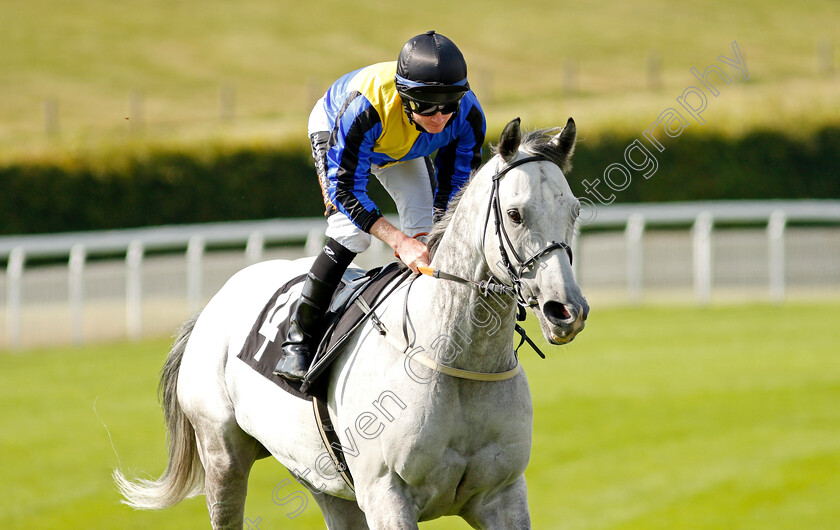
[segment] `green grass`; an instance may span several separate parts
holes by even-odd
[[[722,55],[731,56],[731,41],[738,41],[751,75],[750,81],[737,80],[709,102],[706,125],[692,128],[736,134],[758,127],[808,129],[840,120],[840,76],[824,73],[817,50],[823,41],[837,50],[836,29],[840,24],[840,10],[834,0],[709,1],[689,3],[658,0],[576,2],[426,1],[421,9],[395,5],[388,0],[300,2],[261,0],[124,1],[116,3],[105,0],[32,0],[5,2],[0,13],[0,158],[47,157],[150,142],[175,143],[304,141],[306,118],[314,100],[336,76],[369,63],[395,59],[403,41],[432,27],[456,40],[469,61],[471,82],[484,105],[493,131],[517,115],[529,126],[561,125],[569,114],[577,119],[583,138],[594,138],[606,131],[641,132],[690,85],[698,85],[688,69],[704,69]],[[236,87],[236,122],[220,124],[219,91],[224,83]],[[129,93],[143,93],[145,133],[130,135]],[[59,136],[50,140],[45,133],[43,106],[48,99],[57,104]],[[648,56],[658,55],[661,65],[661,87],[648,87]]]
[[[543,361],[527,350],[523,354],[535,405],[534,448],[527,476],[533,527],[545,529],[757,528],[766,529],[835,529],[840,517],[840,357],[839,302],[800,303],[781,305],[735,305],[704,308],[668,307],[593,309],[585,332],[570,346],[548,350],[549,358]],[[109,474],[120,463],[125,471],[158,476],[165,464],[164,427],[155,394],[158,374],[169,345],[169,340],[98,346],[0,355],[0,455],[0,528],[196,528],[208,526],[203,496],[159,513],[136,512],[120,505]],[[275,460],[258,461],[251,478],[246,518],[261,519],[260,528],[324,528],[314,502],[294,521],[285,517],[292,507],[272,504],[272,491],[288,474]],[[446,519],[421,525],[425,528],[467,528],[459,519]],[[115,456],[104,423],[108,427],[120,459]],[[303,488],[288,484],[281,496]]]

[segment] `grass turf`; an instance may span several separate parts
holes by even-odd
[[[535,405],[534,446],[527,476],[533,527],[553,529],[698,528],[835,528],[840,515],[840,358],[838,354],[840,303],[807,304],[593,309],[586,331],[570,346],[548,350],[547,361],[522,351]],[[164,426],[155,395],[158,374],[170,341],[156,341],[0,355],[0,456],[0,528],[195,528],[208,526],[203,496],[161,512],[136,512],[120,505],[109,474],[120,463],[125,471],[158,476],[165,464]],[[288,474],[275,460],[258,461],[251,476],[246,517],[260,528],[324,528],[313,500],[298,518],[286,517],[297,506],[273,504],[272,493]],[[467,528],[458,518],[421,524],[422,529]],[[278,499],[303,489],[295,483],[278,488]],[[114,455],[105,423],[120,457]]]
[[[666,107],[680,107],[674,100],[689,86],[700,86],[688,69],[704,70],[722,55],[733,57],[731,42],[737,41],[751,75],[748,82],[738,70],[724,65],[734,84],[726,86],[713,75],[721,96],[709,99],[703,127],[691,120],[693,132],[711,129],[736,134],[761,126],[797,133],[840,120],[840,78],[831,75],[840,11],[832,0],[759,0],[677,3],[667,0],[575,2],[507,2],[427,0],[421,9],[402,9],[387,0],[302,2],[262,0],[146,1],[111,2],[104,0],[5,2],[0,20],[0,137],[2,159],[104,149],[102,145],[131,140],[204,143],[211,139],[224,143],[292,140],[304,144],[306,118],[315,99],[341,74],[374,62],[394,60],[402,43],[410,36],[432,28],[451,37],[462,48],[469,63],[471,83],[486,109],[492,131],[519,115],[529,127],[561,125],[574,115],[587,139],[615,130],[639,136]],[[220,92],[225,85],[235,91],[234,122],[220,123]],[[53,105],[57,135],[48,138],[44,106]],[[142,107],[142,125],[131,106]],[[132,93],[142,96],[142,103],[130,103]]]

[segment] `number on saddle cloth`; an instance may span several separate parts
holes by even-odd
[[[305,275],[294,278],[279,288],[268,301],[253,326],[238,357],[256,371],[292,395],[308,400],[312,396],[323,396],[326,384],[313,385],[326,370],[337,355],[342,340],[365,315],[353,302],[360,296],[372,302],[394,278],[409,269],[393,264],[366,272],[360,269],[350,269],[346,272],[325,316],[322,328],[326,330],[321,336],[310,371],[305,382],[290,382],[272,372],[282,354],[281,346],[289,329],[289,313],[299,295]]]

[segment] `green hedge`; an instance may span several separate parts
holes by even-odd
[[[165,224],[322,215],[323,207],[309,152],[302,149],[243,148],[235,151],[206,154],[155,152],[114,161],[13,164],[0,168],[0,233],[10,234],[122,228]],[[649,180],[634,172],[631,186],[615,194],[617,202],[735,199],[808,198],[840,198],[840,127],[827,128],[804,140],[773,132],[756,132],[737,139],[684,135],[666,143],[664,152],[653,151],[660,167]],[[580,142],[570,183],[577,194],[583,194],[582,180],[600,178],[611,163],[624,161],[624,151],[635,138],[606,137],[597,142]],[[377,182],[371,185],[372,196],[386,212],[394,209]]]
[[[159,153],[112,162],[110,167],[100,161],[95,168],[92,164],[42,165],[16,165],[0,169],[0,231],[7,234],[119,228],[167,224],[267,218],[289,216],[317,216],[324,212],[308,152],[249,149],[209,156],[192,156],[188,153]]]
[[[793,138],[777,132],[758,131],[736,139],[709,136],[683,135],[663,143],[664,151],[659,152],[640,135],[638,139],[656,158],[659,166],[655,174],[646,180],[640,172],[632,171],[632,183],[627,189],[614,193],[617,202],[644,202],[743,199],[840,198],[840,125],[823,129],[807,139]],[[579,181],[599,178],[602,182],[605,169],[614,162],[626,164],[623,153],[635,138],[606,138],[593,145],[578,144],[574,161],[575,169],[571,177],[573,190],[579,195],[585,192]],[[598,189],[605,193],[611,191],[602,184]]]

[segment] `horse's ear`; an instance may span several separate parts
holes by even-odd
[[[520,118],[516,118],[508,123],[504,129],[501,135],[498,147],[498,152],[507,163],[516,155],[521,139]]]
[[[570,117],[565,126],[560,132],[550,140],[550,144],[554,149],[557,154],[557,158],[563,162],[559,166],[564,173],[568,173],[571,168],[571,158],[574,152],[576,137],[576,126],[574,120]]]

